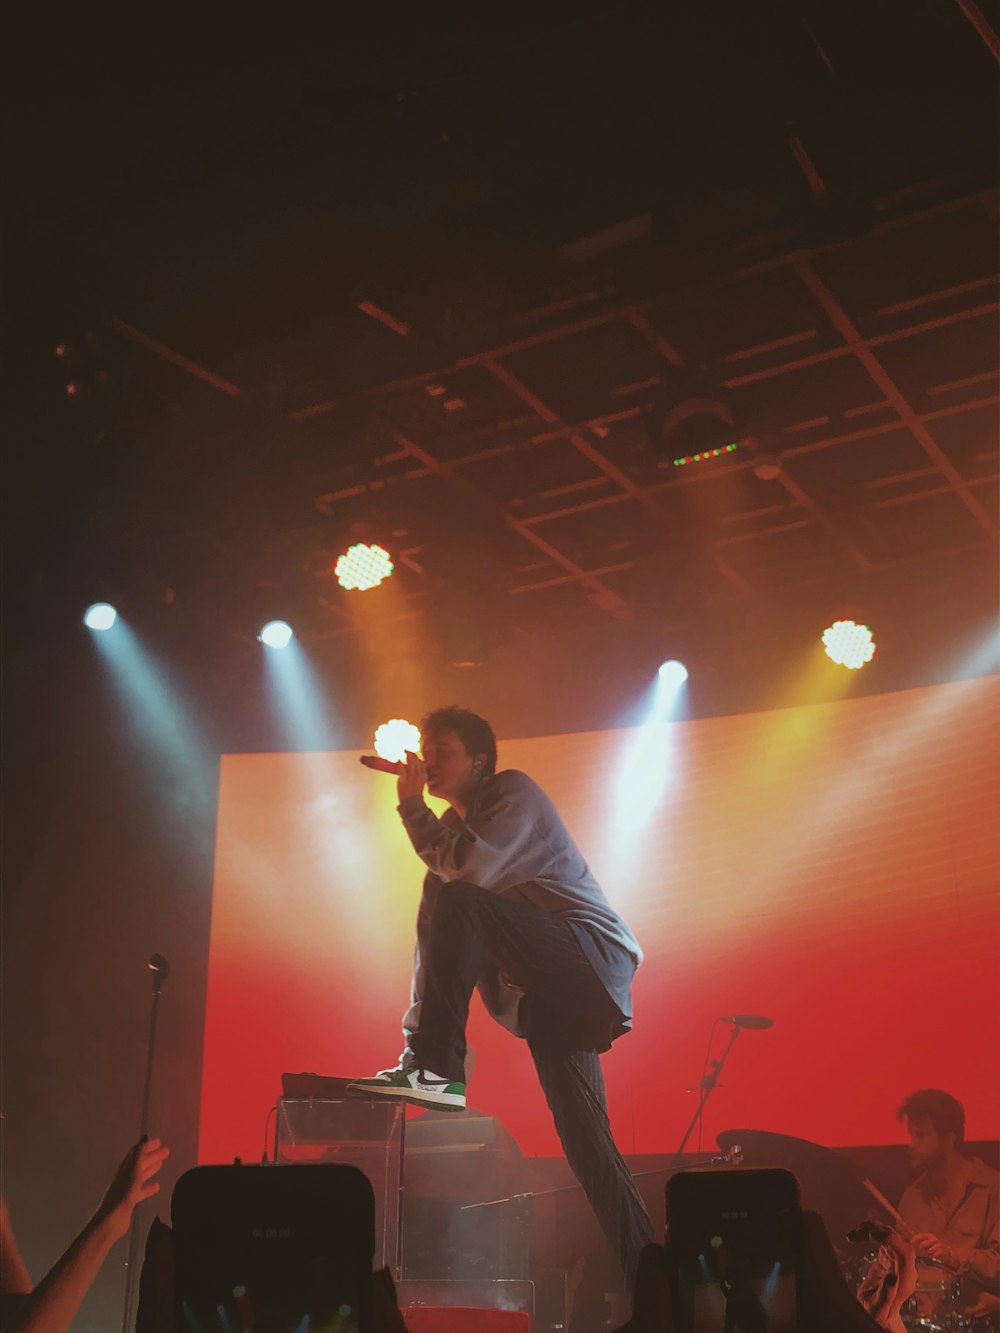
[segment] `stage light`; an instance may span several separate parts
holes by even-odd
[[[734,452],[738,447],[738,442],[731,442],[726,445],[702,452],[682,457],[673,458],[673,466],[678,467],[700,462]]]
[[[393,573],[394,565],[389,553],[380,546],[373,544],[355,543],[337,559],[335,570],[336,577],[342,587],[349,590],[367,590],[378,586]]]
[[[647,412],[646,427],[651,447],[661,458],[660,467],[681,466],[733,453],[746,433],[738,425],[733,404],[725,387],[702,366],[671,366],[664,369],[659,393]]]
[[[113,626],[117,618],[117,612],[113,606],[105,602],[100,602],[90,606],[85,613],[83,619],[86,626],[92,630],[99,631],[106,631]]]
[[[378,756],[391,762],[405,762],[407,751],[420,752],[421,736],[418,728],[404,719],[394,718],[376,728],[374,740],[375,751]]]
[[[759,455],[753,466],[754,475],[759,479],[766,482],[778,479],[781,475],[783,470],[780,461],[774,456],[767,454]]]
[[[279,620],[273,620],[264,625],[258,637],[260,641],[270,648],[279,649],[285,648],[290,642],[293,637],[293,630],[286,622]]]
[[[688,671],[682,663],[676,660],[667,660],[658,669],[658,677],[663,686],[680,687],[688,678]]]
[[[859,669],[873,659],[877,647],[872,634],[868,626],[856,624],[853,620],[843,620],[836,622],[825,630],[822,637],[825,652],[832,661],[851,670]]]

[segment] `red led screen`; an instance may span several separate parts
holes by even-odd
[[[691,1116],[712,1022],[717,1016],[746,1011],[771,1016],[774,1027],[741,1035],[705,1115],[705,1142],[727,1127],[760,1128],[835,1145],[894,1141],[897,1101],[918,1086],[944,1086],[966,1103],[969,1138],[995,1137],[1000,1119],[1000,1078],[994,1055],[999,925],[1000,679],[989,677],[857,700],[634,729],[501,741],[499,766],[525,769],[551,794],[612,901],[634,928],[647,954],[635,985],[635,1028],[604,1058],[612,1120],[625,1153],[673,1151]],[[356,753],[224,755],[221,770],[201,1111],[200,1161],[260,1158],[266,1117],[285,1070],[361,1076],[391,1065],[398,1056],[422,870],[397,820],[394,779],[361,768]],[[475,1057],[469,1104],[500,1118],[527,1154],[553,1155],[560,1150],[524,1045],[491,1022],[474,996],[469,1034]],[[715,1054],[729,1031],[717,1029]]]

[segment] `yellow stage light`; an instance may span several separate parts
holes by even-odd
[[[376,544],[355,543],[337,559],[335,570],[336,577],[341,586],[349,590],[367,590],[378,586],[393,573],[394,565],[389,553]]]
[[[822,639],[827,656],[836,663],[853,670],[859,669],[873,658],[876,650],[876,645],[870,630],[867,626],[857,624],[851,619],[836,622],[824,631]]]

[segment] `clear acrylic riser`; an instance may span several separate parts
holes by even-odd
[[[375,1269],[386,1265],[395,1278],[400,1274],[402,1204],[402,1176],[405,1120],[405,1106],[394,1101],[278,1098],[277,1107],[276,1144],[278,1164],[321,1162],[353,1165],[363,1171],[371,1183],[375,1198]]]

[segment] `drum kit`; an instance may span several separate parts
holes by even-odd
[[[878,1257],[877,1227],[857,1221],[870,1216],[873,1199],[891,1220],[891,1224],[904,1238],[913,1233],[894,1207],[849,1159],[833,1150],[803,1139],[756,1130],[731,1130],[718,1135],[717,1142],[730,1165],[779,1166],[792,1171],[799,1181],[803,1207],[819,1213],[840,1257],[842,1273],[854,1292],[858,1291]],[[909,1333],[1000,1333],[996,1314],[973,1318],[964,1312],[975,1300],[967,1274],[963,1279],[955,1267],[922,1255],[917,1262],[917,1289],[902,1310],[902,1320]],[[847,1249],[840,1238],[857,1237]]]

